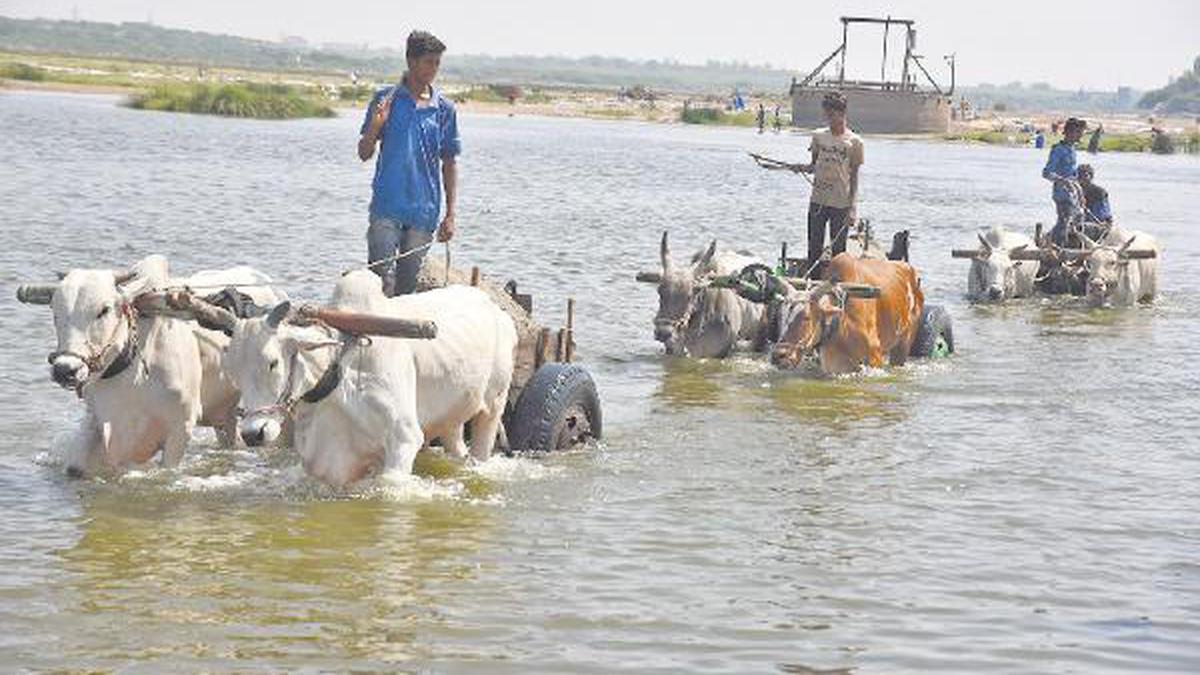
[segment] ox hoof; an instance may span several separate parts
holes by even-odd
[[[86,474],[83,469],[75,466],[66,466],[65,475],[70,479],[82,479],[86,477]]]

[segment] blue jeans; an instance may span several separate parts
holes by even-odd
[[[368,263],[373,271],[381,277],[385,295],[390,296],[414,293],[416,286],[417,275],[434,235],[433,231],[414,228],[392,219],[372,217],[367,231],[368,253]],[[411,251],[411,253],[394,261],[375,263]]]

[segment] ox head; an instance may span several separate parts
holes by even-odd
[[[971,299],[980,302],[999,302],[1011,297],[1016,293],[1017,279],[1017,267],[1023,263],[1012,258],[1009,251],[1002,246],[994,246],[983,234],[977,234],[981,246],[972,258],[969,273],[970,277],[968,286],[971,291]]]
[[[166,282],[168,276],[167,261],[161,256],[149,256],[125,271],[74,269],[65,274],[55,288],[51,300],[58,348],[48,356],[52,379],[64,388],[75,389],[102,373],[130,344],[134,327],[133,302],[138,295]]]
[[[1080,238],[1084,248],[1080,254],[1084,261],[1084,267],[1087,273],[1087,298],[1090,305],[1103,306],[1109,303],[1115,291],[1123,281],[1129,282],[1129,265],[1136,255],[1130,250],[1136,239],[1135,235],[1119,246],[1097,244],[1081,232]]]
[[[239,426],[239,434],[249,446],[267,446],[276,444],[282,436],[290,414],[289,405],[299,396],[314,386],[324,371],[325,361],[318,354],[322,347],[338,344],[323,327],[300,319],[287,300],[273,307],[266,316],[244,320],[233,320],[231,340],[226,352],[225,366],[241,393],[241,404],[245,412]]]
[[[688,331],[694,333],[701,323],[704,312],[706,286],[704,276],[711,270],[711,264],[717,248],[717,243],[714,239],[704,251],[694,256],[690,265],[679,265],[673,261],[669,247],[668,233],[664,231],[660,245],[661,272],[655,273],[643,273],[638,275],[639,280],[658,285],[659,307],[654,320],[654,338],[663,343],[668,354],[686,355],[688,351]]]
[[[788,305],[783,320],[783,330],[779,340],[772,351],[771,359],[773,364],[782,368],[799,368],[807,356],[815,352],[836,328],[838,321],[844,312],[847,295],[837,284],[825,283],[812,291],[806,299]]]

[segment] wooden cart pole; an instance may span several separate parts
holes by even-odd
[[[574,345],[573,332],[575,312],[575,300],[573,297],[568,299],[567,310],[567,315],[565,335],[565,340],[564,361],[569,363],[573,360],[574,352]]]
[[[471,270],[470,285],[473,287],[478,287],[480,282],[480,270],[478,266],[473,266]]]
[[[538,369],[548,361],[548,354],[550,347],[551,332],[549,328],[542,328],[539,334],[535,352],[535,356],[534,371]]]

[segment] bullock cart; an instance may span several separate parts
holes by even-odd
[[[600,438],[602,430],[601,406],[595,383],[588,371],[574,362],[576,347],[574,336],[575,299],[568,300],[564,325],[556,330],[536,324],[532,318],[532,297],[518,292],[514,281],[501,287],[483,278],[477,267],[468,272],[447,268],[429,258],[422,269],[417,289],[427,290],[449,284],[467,284],[481,288],[513,319],[519,340],[503,428],[510,452],[549,452],[571,448],[591,438]],[[196,320],[201,326],[220,330],[221,318],[211,314],[213,304],[246,318],[247,307],[230,307],[228,301],[238,296],[227,291],[202,297],[185,288],[150,292],[134,297],[131,307],[139,313],[164,315],[186,320]],[[322,322],[349,335],[379,336],[412,339],[436,339],[437,329],[433,322],[356,314],[308,304],[298,309],[301,317]],[[50,305],[58,284],[24,284],[17,289],[17,299],[25,304]],[[250,308],[249,313],[261,313],[265,308]]]
[[[1006,232],[1002,233],[1013,242],[1020,241],[1029,242],[1010,248],[999,246],[995,240],[998,234],[979,235],[980,247],[970,249],[951,249],[952,258],[972,260],[973,269],[992,270],[996,282],[1004,282],[1000,273],[1014,267],[1018,268],[1016,276],[1021,277],[1019,269],[1022,264],[1031,263],[1037,265],[1036,274],[1032,282],[1037,291],[1046,295],[1064,295],[1083,296],[1087,294],[1089,275],[1087,263],[1098,243],[1106,239],[1115,226],[1099,223],[1076,224],[1070,228],[1065,248],[1054,243],[1043,232],[1043,224],[1037,223],[1032,241],[1027,236]],[[1143,260],[1158,257],[1155,250],[1140,248],[1129,249],[1132,240],[1118,250],[1120,260]],[[1008,296],[1012,289],[1001,289],[998,284],[992,294],[991,300],[1000,300]],[[997,227],[994,232],[1002,232]]]

